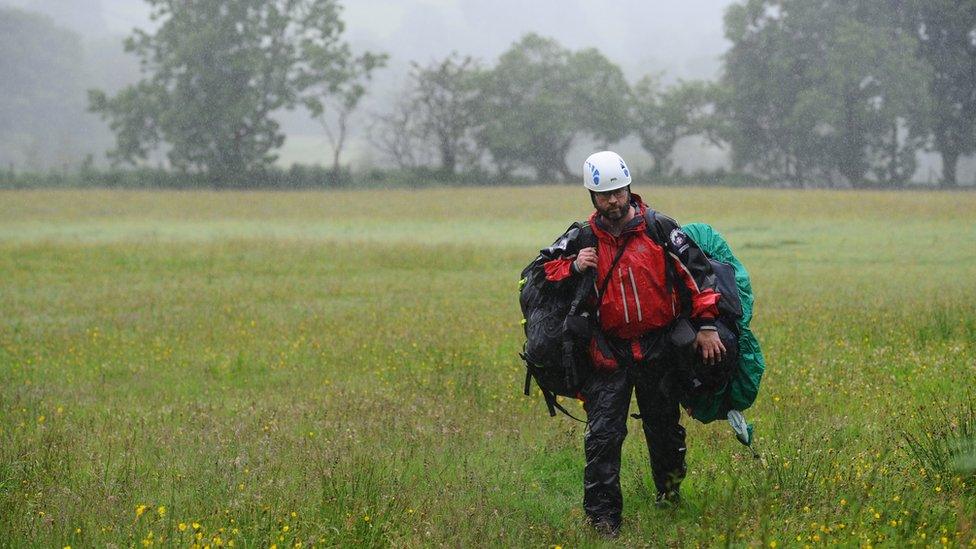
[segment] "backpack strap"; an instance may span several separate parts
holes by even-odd
[[[586,421],[580,419],[571,414],[571,413],[557,401],[556,395],[550,392],[543,390],[543,394],[545,398],[551,417],[555,417],[555,410],[559,411],[568,417],[585,425]]]
[[[575,346],[574,342],[564,322],[564,333],[562,346],[563,356],[563,362],[565,369],[567,386],[576,386],[579,381],[579,375],[578,366],[574,357]],[[583,276],[578,285],[566,317],[575,316],[580,306],[589,294],[594,284],[597,269],[590,268]],[[587,221],[580,224],[579,249],[597,245],[596,237]],[[553,395],[552,403],[559,407]],[[553,416],[553,406],[550,404],[550,412]],[[565,415],[573,416],[564,411]]]
[[[627,238],[620,246],[611,264],[606,277],[605,277],[597,294],[597,309],[602,304],[602,300],[605,294],[608,284],[612,277],[613,270],[619,262],[625,250],[631,239],[632,238]]]
[[[596,273],[595,269],[589,269],[584,275],[578,286],[569,310],[568,316],[575,315],[579,307],[589,294],[590,290],[594,284]],[[580,249],[597,245],[596,236],[588,222],[584,222],[580,224],[579,245]]]
[[[567,410],[559,403],[555,394],[539,385],[540,390],[542,393],[548,409],[550,417],[554,417],[557,410],[574,420],[585,424],[587,422],[576,417]],[[524,393],[526,396],[530,395],[531,382],[534,375],[531,367],[528,363],[524,354],[519,354],[526,362],[526,375],[524,385]]]
[[[651,208],[647,208],[645,215],[646,233],[662,248],[662,252],[665,268],[666,287],[670,296],[676,290],[679,297],[679,309],[677,313],[677,317],[685,316],[690,318],[692,307],[692,299],[691,292],[679,277],[672,258],[668,251],[670,246],[667,238],[662,234],[660,226],[657,221],[657,212]]]

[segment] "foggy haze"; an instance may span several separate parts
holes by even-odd
[[[379,71],[361,110],[357,113],[346,161],[367,166],[375,162],[361,132],[367,114],[384,111],[396,96],[412,61],[425,64],[454,52],[475,57],[488,65],[524,34],[532,32],[553,38],[572,50],[594,47],[620,66],[632,82],[647,74],[662,74],[666,83],[679,79],[717,78],[721,54],[729,47],[723,36],[722,17],[731,0],[693,0],[685,2],[626,0],[611,3],[588,0],[541,0],[530,2],[503,0],[487,3],[474,0],[357,0],[342,3],[347,39],[356,51],[369,50],[391,54],[388,67]],[[83,38],[89,71],[86,86],[116,90],[139,79],[135,58],[122,55],[122,41],[134,28],[151,29],[148,5],[139,0],[0,0],[0,4],[47,15],[59,25],[78,33]],[[319,126],[301,110],[278,115],[288,136],[279,163],[326,163],[330,150]],[[76,163],[84,153],[91,153],[100,163],[113,142],[105,126],[92,115],[84,115],[93,128],[88,147],[79,146],[74,155],[64,154],[51,164]],[[675,151],[676,165],[711,168],[722,163],[722,155],[713,150],[708,154],[686,146]],[[633,156],[644,156],[637,143],[623,143],[620,150]]]
[[[733,0],[691,0],[686,2],[623,0],[611,3],[589,0],[539,0],[532,2],[501,0],[488,3],[472,0],[357,0],[343,3],[343,18],[347,25],[346,36],[353,46],[390,52],[394,66],[441,57],[453,51],[485,59],[493,59],[524,34],[531,32],[554,38],[571,49],[596,47],[625,70],[629,77],[636,78],[650,72],[664,71],[674,78],[713,78],[719,67],[719,57],[729,44],[723,37],[722,20],[724,10]],[[128,35],[133,28],[152,28],[147,4],[140,0],[0,0],[0,5],[8,5],[49,15],[57,23],[90,38],[112,35],[120,38]]]

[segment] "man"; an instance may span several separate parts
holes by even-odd
[[[717,368],[726,358],[726,346],[717,333],[718,299],[714,276],[705,255],[674,220],[655,212],[649,217],[654,226],[648,227],[648,208],[639,196],[630,192],[631,174],[623,159],[612,151],[593,153],[583,165],[584,188],[588,188],[595,211],[588,220],[597,246],[587,246],[580,237],[563,241],[543,252],[549,259],[544,265],[548,282],[561,285],[594,269],[596,273],[590,307],[597,320],[588,353],[595,373],[582,386],[581,395],[587,415],[587,432],[585,436],[584,508],[593,525],[605,536],[617,536],[621,522],[620,461],[631,395],[635,389],[660,506],[676,505],[680,498],[679,486],[685,475],[685,430],[680,424],[679,398],[691,378],[684,374],[695,350],[703,365]],[[683,348],[674,343],[673,328],[683,316],[688,337],[694,345]]]

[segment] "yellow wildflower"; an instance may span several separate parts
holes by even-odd
[[[160,506],[157,508],[157,512],[160,517],[164,517],[166,513],[166,507],[164,506]]]
[[[142,516],[145,512],[148,506],[144,505],[138,505],[135,509],[136,517],[138,518]]]
[[[180,532],[184,532],[187,528],[187,524],[182,522],[180,522],[178,526],[178,528]]]

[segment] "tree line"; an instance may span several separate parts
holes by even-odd
[[[536,33],[525,35],[490,63],[457,53],[426,64],[414,63],[395,104],[382,113],[358,113],[376,72],[384,68],[390,56],[383,52],[356,52],[344,41],[341,8],[336,0],[238,0],[220,3],[147,0],[159,25],[155,32],[136,31],[125,41],[125,50],[139,59],[143,78],[113,95],[96,89],[89,92],[89,109],[107,121],[117,140],[109,158],[120,164],[144,165],[152,153],[162,151],[181,181],[226,186],[264,180],[287,181],[287,173],[273,166],[285,138],[275,116],[284,109],[303,108],[320,122],[332,148],[331,168],[322,170],[296,168],[303,174],[320,174],[333,186],[349,179],[341,161],[353,116],[369,118],[368,142],[402,173],[444,181],[505,181],[528,174],[541,182],[576,179],[576,169],[567,165],[568,151],[582,139],[608,147],[632,135],[653,160],[650,176],[662,179],[676,176],[671,156],[679,140],[695,135],[729,152],[733,174],[767,183],[834,186],[899,185],[912,181],[919,152],[935,152],[942,158],[942,185],[954,187],[959,159],[976,153],[976,3],[957,0],[745,0],[731,6],[724,15],[725,34],[731,45],[723,57],[722,76],[715,81],[682,81],[666,86],[662,75],[649,75],[630,83],[621,69],[594,47],[575,51]]]

